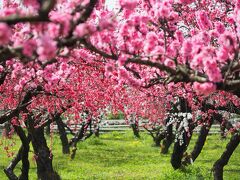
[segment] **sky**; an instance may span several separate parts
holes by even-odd
[[[112,10],[113,9],[118,7],[118,0],[106,0],[105,2],[108,9]]]

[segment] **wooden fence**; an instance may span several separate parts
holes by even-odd
[[[99,125],[99,129],[100,133],[112,132],[113,131],[121,132],[128,131],[132,130],[130,125],[125,122],[127,121],[123,120],[102,120],[100,124]],[[209,134],[217,134],[221,132],[219,124],[213,124],[209,132]],[[81,124],[76,124],[78,125],[73,125],[69,126],[71,130],[72,129],[75,133],[81,126]],[[139,122],[139,129],[140,131],[144,131],[145,130],[142,126],[143,123],[141,122]],[[199,125],[198,127],[194,129],[194,132],[199,133],[201,127]],[[57,126],[55,123],[53,126],[54,131],[58,132]],[[1,132],[4,126],[5,125],[0,125],[0,132]],[[240,121],[240,119],[233,119],[235,120],[230,120],[235,122],[237,121]],[[69,132],[68,130],[67,132]]]

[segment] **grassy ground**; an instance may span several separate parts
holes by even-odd
[[[189,166],[185,171],[174,171],[170,164],[170,155],[161,155],[159,152],[159,148],[152,147],[152,140],[150,136],[142,133],[140,140],[134,138],[131,132],[123,134],[112,132],[114,133],[104,134],[99,138],[95,138],[93,137],[79,144],[77,154],[74,160],[70,160],[69,155],[62,155],[60,141],[56,138],[53,143],[54,167],[59,173],[63,180],[96,179],[143,179],[176,180],[194,180],[213,179],[211,172],[212,165],[218,158],[223,151],[228,140],[221,140],[217,135],[209,136],[202,153],[193,166]],[[240,148],[238,148],[232,157],[228,165],[225,167],[224,176],[226,180],[240,180],[240,163],[239,158],[240,152]],[[0,180],[4,180],[7,179],[2,171],[7,165],[11,159],[6,157],[6,153],[4,153],[2,144],[1,148],[0,159]],[[36,167],[31,153],[30,157],[31,159],[30,180],[36,180]],[[190,148],[192,148],[197,136],[194,136]],[[19,144],[16,140],[17,145],[14,146],[12,150],[17,149]],[[15,173],[19,173],[20,167],[19,165]],[[3,144],[8,142],[3,141]]]

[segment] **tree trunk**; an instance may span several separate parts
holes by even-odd
[[[190,164],[194,162],[197,158],[201,152],[203,148],[208,135],[211,127],[215,119],[218,120],[222,119],[222,115],[220,114],[214,114],[212,118],[211,117],[208,123],[208,124],[202,126],[200,130],[198,138],[196,142],[193,150],[189,156],[186,156],[183,162],[184,165]]]
[[[173,128],[172,124],[171,124],[167,126],[165,138],[163,141],[161,148],[161,153],[163,154],[167,154],[170,146],[171,146],[172,143],[174,139],[174,136],[172,128]]]
[[[204,146],[206,139],[208,135],[211,124],[210,126],[203,125],[201,128],[198,138],[196,142],[193,150],[190,155],[186,156],[183,162],[183,166],[184,165],[192,164],[194,162],[201,152]]]
[[[45,128],[46,135],[49,136],[50,136],[50,130],[51,132],[50,124],[48,124]]]
[[[155,146],[158,147],[162,146],[161,145],[161,141],[165,138],[165,132],[157,132],[155,136],[154,135],[153,139],[155,143]]]
[[[62,145],[62,153],[65,154],[70,154],[70,147],[68,141],[67,134],[64,127],[64,124],[60,115],[61,114],[56,114],[54,118],[55,118],[56,123],[58,127],[59,132]]]
[[[38,179],[41,180],[60,180],[60,176],[53,170],[52,161],[52,159],[50,151],[47,145],[46,138],[45,140],[44,133],[44,129],[40,127],[41,128],[36,129],[33,129],[31,133],[32,133],[32,143],[35,155],[36,155],[37,171]]]
[[[171,163],[174,169],[179,169],[182,165],[182,159],[187,148],[190,142],[192,136],[193,130],[196,126],[196,123],[195,123],[188,119],[188,124],[189,122],[188,128],[189,126],[189,132],[186,132],[185,129],[182,128],[183,133],[182,137],[183,136],[182,142],[179,141],[175,142],[173,152],[171,158]],[[187,100],[183,98],[179,98],[180,102],[180,112],[189,113],[191,113],[192,110],[191,109],[188,105],[188,104]],[[182,120],[184,119],[180,119],[180,123]]]
[[[99,127],[98,127],[94,129],[94,133],[95,137],[99,137],[100,135],[100,131]]]
[[[71,157],[71,159],[74,159],[76,154],[77,148],[77,144],[80,140],[84,140],[90,137],[93,133],[91,130],[90,132],[87,136],[86,133],[86,131],[89,126],[90,124],[91,126],[91,122],[90,120],[87,124],[83,123],[82,127],[80,128],[74,137],[70,140],[69,144],[72,148]]]
[[[137,122],[134,123],[133,124],[132,122],[131,127],[133,131],[134,136],[138,138],[140,138],[139,130]]]
[[[74,137],[74,138],[71,139],[69,143],[70,146],[72,146],[71,159],[74,159],[76,154],[77,149],[77,145],[78,141],[80,141],[84,136],[85,128],[86,124],[84,122],[81,128],[80,128]]]
[[[6,136],[9,136],[9,134],[11,130],[11,123],[10,122],[6,122],[4,125],[4,129]]]
[[[223,169],[225,165],[227,165],[229,160],[235,149],[236,149],[240,142],[240,135],[237,133],[235,133],[231,138],[229,142],[226,147],[226,149],[219,159],[215,162],[213,166],[214,178],[216,180],[223,180]]]
[[[29,172],[30,164],[28,159],[29,151],[30,149],[29,144],[31,140],[31,136],[29,134],[27,138],[23,130],[20,126],[16,127],[14,126],[15,131],[16,131],[20,138],[22,143],[22,147],[21,158],[22,162],[21,175],[19,176],[19,180],[27,180],[29,179],[28,174],[29,176]]]
[[[7,176],[10,180],[28,180],[28,176],[30,164],[29,163],[28,157],[29,151],[29,144],[31,140],[31,136],[29,134],[26,138],[26,136],[23,130],[20,126],[14,126],[14,128],[21,140],[22,144],[16,156],[11,162],[8,167],[4,169],[4,171]],[[20,174],[19,178],[14,174],[14,170],[16,166],[21,159],[22,161],[21,176]]]
[[[184,153],[186,150],[190,142],[192,135],[192,130],[190,131],[191,133],[189,137],[187,133],[187,132],[184,131],[183,136],[183,141],[181,144],[179,140],[176,142],[175,141],[173,152],[171,158],[171,163],[173,168],[175,169],[179,169],[182,165],[182,159],[184,155]]]
[[[221,124],[220,126],[221,136],[222,139],[226,139],[226,135],[225,131],[226,127],[225,126]]]

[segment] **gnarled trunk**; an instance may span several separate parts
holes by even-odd
[[[4,169],[4,171],[7,176],[10,180],[28,180],[28,176],[30,164],[29,163],[28,157],[29,151],[29,144],[31,140],[31,136],[29,134],[26,138],[26,136],[23,130],[20,126],[14,126],[14,128],[21,140],[22,144],[16,156],[11,162],[8,167]],[[16,166],[21,159],[22,161],[21,175],[18,177],[14,174],[14,170]]]
[[[65,154],[70,154],[70,147],[68,141],[67,134],[65,128],[64,128],[65,126],[60,115],[61,114],[56,114],[54,118],[55,118],[56,124],[57,124],[60,136],[60,138],[62,145],[62,153]]]
[[[8,136],[11,130],[11,123],[10,122],[6,122],[4,125],[4,129],[6,136]]]
[[[163,133],[159,132],[153,139],[155,143],[156,148],[157,147],[160,147],[161,146],[161,142],[165,137],[165,133]]]
[[[94,133],[95,137],[99,137],[100,135],[100,130],[98,126],[94,131]]]
[[[138,123],[136,122],[134,123],[133,124],[132,122],[131,127],[133,131],[134,136],[138,138],[140,138],[139,130]]]
[[[214,178],[216,180],[223,180],[223,169],[225,165],[227,165],[229,160],[235,149],[236,149],[240,142],[240,135],[237,133],[235,133],[231,138],[229,142],[226,147],[226,149],[219,159],[215,162],[213,166]]]
[[[80,128],[74,137],[74,138],[71,139],[69,143],[69,144],[72,148],[71,159],[74,159],[76,154],[77,148],[77,144],[80,140],[84,140],[90,137],[93,133],[91,130],[90,132],[87,136],[86,133],[86,131],[89,126],[91,123],[91,122],[90,120],[87,124],[83,123],[82,127]]]
[[[179,169],[182,165],[182,160],[184,153],[186,150],[189,144],[191,137],[191,136],[189,137],[185,131],[183,135],[184,137],[183,136],[183,141],[181,144],[180,141],[175,142],[173,152],[171,158],[171,163],[173,168],[175,169]]]
[[[184,160],[183,161],[183,165],[193,164],[192,163],[194,162],[201,152],[203,148],[207,137],[209,132],[209,128],[211,127],[205,125],[203,126],[202,126],[200,131],[199,134],[198,138],[196,142],[193,150],[190,155],[186,156]]]
[[[161,153],[163,154],[167,154],[170,146],[171,146],[172,143],[174,139],[173,128],[172,124],[171,124],[169,125],[168,125],[166,130],[165,139],[163,141],[161,148]]]
[[[52,161],[52,157],[49,148],[48,148],[46,140],[44,136],[44,130],[43,128],[39,128],[37,129],[33,129],[31,133],[32,133],[32,143],[35,155],[36,155],[37,171],[38,179],[41,180],[59,180],[60,178],[60,176],[53,170]]]
[[[193,130],[197,124],[193,123],[189,125],[189,132],[186,132],[185,129],[182,136],[183,138],[181,143],[179,139],[176,143],[175,141],[173,152],[171,158],[171,163],[173,168],[175,169],[179,169],[182,165],[182,159],[187,148],[190,142],[192,136]]]
[[[46,128],[45,126],[45,131],[47,136],[50,136],[50,130],[51,132],[50,124],[47,124]]]
[[[190,155],[186,156],[183,162],[184,165],[187,165],[193,163],[197,158],[201,152],[203,148],[211,127],[215,118],[221,118],[223,117],[219,114],[217,114],[212,118],[211,118],[207,125],[203,125],[200,130],[198,138],[196,142],[193,150]]]

